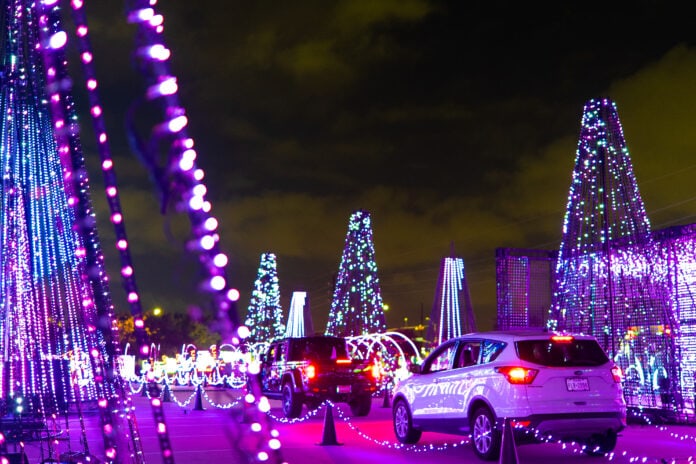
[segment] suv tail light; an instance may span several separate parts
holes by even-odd
[[[518,366],[495,367],[496,372],[503,374],[509,383],[514,384],[527,385],[532,383],[539,371],[536,369]]]
[[[623,376],[621,368],[618,366],[613,366],[611,370],[611,373],[615,383],[621,383]]]

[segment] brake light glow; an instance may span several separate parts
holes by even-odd
[[[612,376],[615,382],[617,383],[621,383],[623,376],[621,368],[618,366],[614,366],[611,370]]]
[[[340,358],[342,359],[336,359],[336,364],[350,364],[352,362],[351,359],[344,359]]]
[[[496,367],[496,371],[504,375],[510,384],[526,385],[531,384],[539,371],[536,369],[517,366],[505,366],[503,367]]]
[[[510,424],[513,428],[526,428],[530,426],[531,424],[531,420],[519,420],[511,419]]]
[[[312,379],[316,377],[317,371],[316,373],[316,368],[314,365],[310,364],[304,368],[304,371],[305,375],[308,379]]]
[[[371,374],[373,378],[378,379],[380,378],[381,374],[381,370],[379,365],[375,363],[375,364],[372,365],[371,370]]]
[[[572,342],[574,338],[573,336],[565,335],[556,335],[551,337],[552,342],[564,343],[568,343]]]

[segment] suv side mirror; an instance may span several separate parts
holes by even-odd
[[[421,365],[419,364],[410,364],[408,370],[409,368],[409,372],[416,374],[420,374],[422,371]]]

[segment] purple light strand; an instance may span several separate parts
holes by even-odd
[[[236,345],[248,335],[248,328],[239,324],[236,308],[239,291],[230,287],[225,270],[229,258],[219,251],[218,220],[209,214],[212,206],[205,196],[208,190],[203,183],[204,172],[196,167],[196,153],[193,139],[188,137],[186,129],[188,121],[185,111],[178,99],[176,81],[167,64],[172,52],[164,44],[163,31],[164,16],[155,13],[156,0],[132,0],[127,11],[127,21],[137,26],[136,56],[141,62],[139,68],[149,82],[145,97],[149,101],[158,101],[162,106],[163,121],[155,127],[154,136],[163,139],[167,137],[172,139],[169,148],[169,162],[166,172],[173,196],[178,199],[177,209],[188,213],[192,236],[187,249],[198,254],[203,271],[206,276],[201,286],[203,290],[210,294],[217,313],[217,321],[222,338]],[[254,462],[267,462],[271,459],[282,462],[277,430],[271,428],[268,418],[263,416],[262,410],[267,402],[261,392],[255,376],[251,374],[246,403],[250,406],[255,417],[247,431],[254,437],[258,437],[257,444],[250,457]]]
[[[150,346],[146,332],[141,303],[130,252],[124,217],[122,211],[115,170],[102,110],[103,106],[98,94],[98,83],[94,66],[94,55],[89,39],[89,31],[83,0],[71,0],[72,15],[75,26],[75,34],[78,39],[80,59],[85,77],[85,84],[88,94],[90,113],[97,141],[105,187],[105,194],[116,239],[116,245],[121,261],[121,276],[131,314],[134,320],[134,329],[140,358],[147,358],[150,354]],[[150,401],[152,413],[158,428],[158,437],[164,462],[173,462],[171,444],[165,424],[162,402]],[[133,409],[131,397],[122,389],[122,398],[127,412]],[[137,442],[135,452],[139,462],[143,460],[143,452],[139,442],[139,437],[132,437]],[[131,420],[131,414],[126,417]]]
[[[71,0],[72,14],[76,29],[75,33],[79,44],[80,59],[85,77],[85,84],[88,94],[91,116],[97,141],[105,187],[105,194],[110,213],[110,220],[114,227],[117,248],[121,261],[121,275],[131,313],[134,319],[134,330],[139,349],[140,356],[147,358],[150,350],[142,314],[143,313],[129,249],[129,244],[118,191],[117,180],[105,125],[102,108],[98,92],[98,84],[93,63],[94,55],[89,41],[87,21],[83,0]]]
[[[74,107],[70,93],[72,85],[67,70],[67,62],[64,52],[68,37],[61,25],[61,17],[57,0],[43,0],[35,4],[38,19],[39,39],[37,46],[44,59],[47,89],[55,138],[63,173],[64,187],[68,196],[68,203],[75,211],[75,217],[83,223],[77,226],[81,229],[80,237],[88,242],[89,246],[82,244],[75,253],[86,262],[88,254],[96,252],[96,228],[84,219],[92,216],[88,195],[88,180],[79,149],[79,126],[74,115]],[[117,463],[121,462],[117,447],[118,433],[113,415],[114,411],[110,400],[107,396],[106,377],[113,381],[111,368],[105,370],[104,361],[98,348],[90,347],[90,360],[95,368],[95,384],[99,385],[97,402],[99,409],[105,454],[109,462]],[[82,272],[82,280],[85,288],[96,288],[105,293],[107,277],[103,273],[102,256],[98,255],[94,261],[99,268],[100,280],[95,285],[86,268]],[[113,323],[113,309],[109,301],[109,329],[111,337],[111,366],[114,362]],[[93,297],[88,303],[94,307],[95,302]],[[101,299],[105,302],[105,296],[101,295]],[[91,331],[98,328],[90,326]],[[89,262],[84,267],[89,268]]]

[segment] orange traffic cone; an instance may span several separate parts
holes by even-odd
[[[322,442],[317,444],[323,446],[330,446],[343,445],[337,441],[336,434],[335,426],[333,416],[332,405],[330,402],[326,402],[326,408],[324,422],[323,435]]]
[[[509,418],[505,418],[504,422],[500,455],[499,464],[519,464],[519,460],[516,447],[513,430]]]

